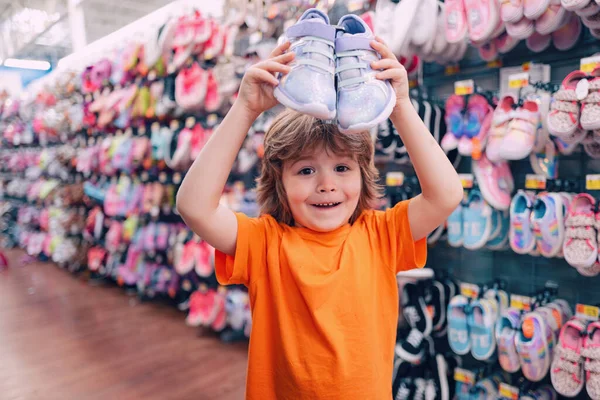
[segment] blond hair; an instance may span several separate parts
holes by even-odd
[[[288,203],[282,180],[283,163],[287,161],[293,162],[308,153],[321,146],[337,155],[351,156],[359,165],[362,180],[361,191],[357,207],[349,222],[353,223],[364,211],[372,208],[374,203],[382,194],[382,187],[377,183],[379,175],[373,161],[374,150],[373,141],[368,131],[354,134],[344,134],[339,131],[336,125],[325,123],[313,117],[290,110],[286,110],[277,116],[266,133],[264,140],[264,155],[262,161],[261,173],[257,179],[257,200],[261,214],[269,214],[279,222],[292,226],[294,222]]]

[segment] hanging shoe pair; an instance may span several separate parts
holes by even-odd
[[[280,77],[279,84],[274,91],[274,95],[280,103],[299,112],[311,115],[322,120],[336,120],[340,131],[344,133],[354,133],[370,129],[388,118],[392,111],[396,100],[394,91],[388,81],[382,81],[375,78],[376,71],[371,68],[371,63],[380,59],[377,52],[369,45],[374,38],[372,31],[364,21],[355,15],[346,15],[337,23],[343,30],[336,33],[336,28],[330,25],[329,19],[326,14],[316,9],[310,9],[305,12],[296,24],[287,29],[286,36],[292,43],[290,49],[296,56],[291,65],[292,69],[289,73]]]

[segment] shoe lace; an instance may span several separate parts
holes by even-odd
[[[421,332],[416,329],[412,329],[409,335],[406,339],[406,341],[414,347],[416,348],[419,347],[422,342],[423,338],[423,336]]]
[[[357,69],[362,70],[367,69],[369,65],[365,62],[359,61],[355,61],[357,62],[338,63],[338,65],[335,69],[335,74],[340,74],[343,72]],[[363,83],[373,78],[365,74],[361,74],[361,76],[353,77],[354,78],[341,79],[341,76],[338,82],[338,88]],[[360,60],[365,54],[365,50],[352,50],[346,51],[336,52],[336,58],[339,59],[350,57],[358,58]]]
[[[292,48],[301,45],[303,46],[302,51],[305,54],[314,53],[326,57],[333,62],[334,58],[333,51],[328,51],[315,45],[315,42],[326,44],[333,49],[334,47],[334,42],[328,40],[320,37],[312,36],[304,36],[302,39],[292,45]],[[318,68],[334,75],[335,70],[334,67],[325,62],[313,59],[309,57],[300,57],[296,59],[295,63],[301,65],[307,65]]]
[[[404,314],[410,325],[414,327],[417,324],[421,321],[421,319],[417,310],[415,306],[404,307]]]

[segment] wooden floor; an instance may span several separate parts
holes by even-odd
[[[34,263],[18,266],[23,254],[18,251],[8,251],[11,268],[0,272],[0,400],[23,399],[59,400],[126,399],[197,399],[243,400],[247,360],[247,343],[225,344],[213,337],[198,337],[196,331],[184,324],[185,314],[171,307],[151,302],[141,304],[117,287],[94,287],[51,264]]]

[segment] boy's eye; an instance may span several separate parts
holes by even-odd
[[[348,167],[344,165],[338,165],[340,166],[336,166],[336,172],[345,172],[349,170],[349,167]]]
[[[304,168],[299,171],[300,176],[301,175],[309,175],[315,172],[314,171],[312,168]]]

